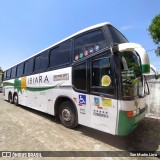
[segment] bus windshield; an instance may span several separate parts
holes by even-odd
[[[115,28],[113,26],[109,25],[108,24],[108,29],[112,38],[113,43],[116,44],[124,43],[128,43],[128,41],[124,35]]]
[[[130,51],[126,51],[121,53],[121,67],[122,85],[122,90],[123,97],[133,97],[138,96],[142,94],[143,87],[142,86],[142,76],[140,70],[140,63],[139,59],[136,54],[136,53]]]

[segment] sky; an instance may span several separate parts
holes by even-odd
[[[4,70],[20,62],[38,52],[63,39],[80,30],[93,25],[103,22],[109,22],[125,35],[130,42],[139,43],[146,49],[150,59],[151,64],[153,64],[160,71],[160,57],[155,56],[154,50],[156,46],[153,42],[147,30],[152,20],[156,15],[160,13],[160,0],[134,0],[130,1],[124,0],[77,0],[22,0],[0,0],[0,67]]]

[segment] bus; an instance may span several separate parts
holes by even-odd
[[[146,101],[146,97],[149,93],[149,88],[146,80],[144,74],[149,72],[150,68],[150,64],[148,56],[144,48],[140,45],[136,43],[130,43],[124,35],[108,22],[106,22],[86,28],[51,46],[41,51],[21,62],[4,71],[3,86],[3,93],[4,99],[16,105],[22,105],[54,116],[58,118],[63,126],[70,128],[74,128],[79,124],[115,135],[125,136],[132,132],[145,116],[147,106]]]

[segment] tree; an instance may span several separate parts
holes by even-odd
[[[156,55],[159,56],[160,56],[160,14],[156,15],[152,20],[151,25],[150,23],[148,30],[150,35],[153,40],[153,42],[157,45],[157,49],[155,51]]]

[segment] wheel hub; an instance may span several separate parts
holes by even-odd
[[[14,96],[14,101],[16,104],[17,100],[17,96]]]
[[[65,121],[70,121],[71,119],[71,114],[69,110],[65,109],[62,111],[62,116]]]

